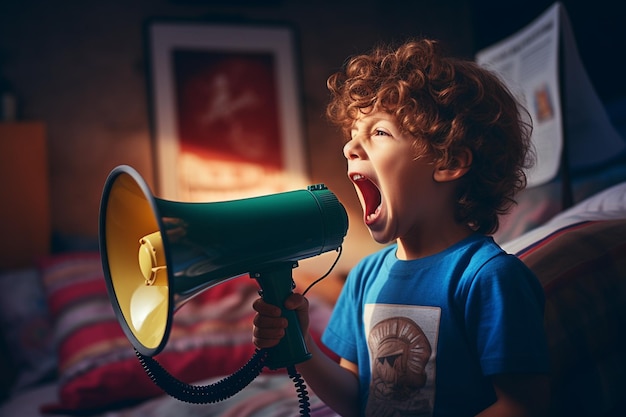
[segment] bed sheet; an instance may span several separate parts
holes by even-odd
[[[212,417],[216,416],[225,417],[292,417],[299,414],[299,401],[293,381],[286,374],[262,374],[249,385],[233,397],[218,403],[197,405],[186,403],[166,395],[160,396],[131,407],[99,413],[90,417]],[[54,416],[49,414],[42,414],[39,410],[39,404],[54,401],[56,397],[57,384],[47,384],[22,393],[0,407],[0,417],[31,417]],[[322,403],[316,395],[309,390],[310,416],[315,417],[334,417],[338,415]],[[199,385],[214,383],[221,378],[213,378],[199,383]],[[70,417],[72,416],[55,414],[56,417]]]

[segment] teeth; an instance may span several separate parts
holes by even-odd
[[[366,222],[370,222],[378,216],[380,212],[380,206],[376,208],[375,212],[367,215],[366,218]]]
[[[355,181],[361,180],[365,178],[363,175],[359,174],[355,174],[352,176],[352,180]]]

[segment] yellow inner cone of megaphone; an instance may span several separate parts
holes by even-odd
[[[111,279],[117,301],[124,318],[125,324],[139,342],[148,349],[157,349],[165,336],[169,319],[169,289],[166,264],[159,226],[152,208],[144,193],[132,177],[126,174],[121,174],[113,186],[108,200],[106,238]]]

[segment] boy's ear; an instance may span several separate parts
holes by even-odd
[[[471,167],[473,159],[472,152],[467,148],[463,148],[455,155],[450,163],[447,167],[437,167],[433,173],[433,177],[436,182],[447,182],[459,179],[469,171]]]

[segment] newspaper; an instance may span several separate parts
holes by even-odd
[[[626,143],[613,126],[588,76],[578,53],[571,25],[565,9],[558,1],[523,29],[495,44],[478,52],[476,56],[476,62],[498,73],[523,106],[529,111],[533,124],[532,140],[536,155],[536,163],[527,173],[529,187],[541,185],[554,179],[558,174],[561,166],[564,149],[569,170],[575,171],[599,165],[626,150]]]

